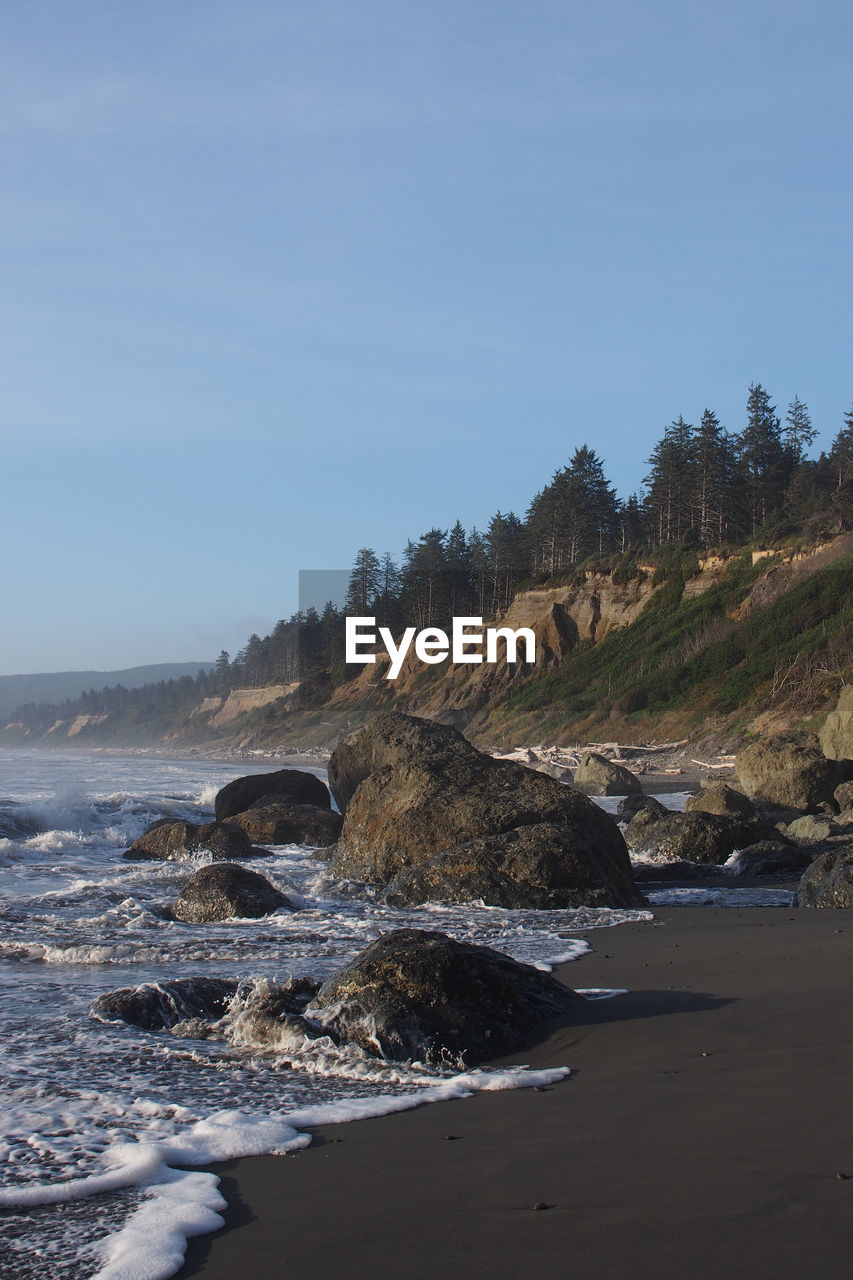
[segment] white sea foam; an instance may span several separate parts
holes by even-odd
[[[214,1039],[194,1039],[192,1026],[154,1034],[90,1019],[87,1011],[96,996],[112,988],[190,975],[280,981],[303,975],[322,980],[385,931],[403,926],[440,929],[462,940],[488,945],[542,969],[583,956],[589,946],[576,933],[651,916],[639,911],[510,911],[482,906],[391,909],[368,887],[337,879],[300,847],[276,847],[251,865],[305,907],[258,920],[191,926],[172,921],[165,910],[197,863],[135,862],[120,854],[153,820],[169,815],[207,822],[216,790],[246,768],[224,764],[0,751],[0,790],[10,815],[26,807],[58,824],[44,831],[0,841],[0,980],[6,984],[0,1017],[0,1159],[3,1167],[9,1273],[24,1280],[78,1280],[84,1265],[110,1278],[167,1275],[179,1264],[187,1235],[214,1224],[219,1195],[205,1175],[176,1173],[184,1165],[307,1142],[312,1125],[400,1109],[477,1089],[515,1087],[545,1079],[529,1073],[470,1073],[467,1077],[413,1063],[393,1063],[323,1041],[268,1044],[232,1019]],[[165,1242],[150,1271],[138,1270],[139,1243],[154,1234]],[[16,1221],[11,1204],[36,1217]],[[87,1250],[101,1236],[96,1263]]]

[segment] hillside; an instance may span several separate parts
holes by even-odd
[[[163,681],[176,680],[186,676],[195,677],[200,670],[209,670],[214,664],[209,661],[152,664],[114,671],[80,671],[0,676],[0,717],[7,717],[24,704],[57,704],[76,699],[89,690],[100,690],[119,685],[132,689]]]
[[[146,714],[144,707],[54,720],[38,729],[7,726],[0,741],[90,744],[153,744],[214,749],[293,750],[330,746],[341,732],[379,709],[392,707],[455,724],[477,743],[496,748],[534,742],[690,740],[734,744],[763,729],[810,722],[830,708],[842,683],[853,679],[853,534],[813,547],[697,554],[673,549],[657,564],[587,565],[563,580],[553,579],[518,592],[500,618],[506,625],[532,627],[538,636],[536,667],[423,665],[409,658],[395,683],[384,679],[387,662],[356,669],[335,680],[329,671],[262,687],[229,689],[192,699],[193,684],[182,681],[184,702]]]

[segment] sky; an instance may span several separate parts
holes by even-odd
[[[679,413],[694,423],[709,406],[730,431],[742,428],[748,384],[761,381],[782,414],[796,395],[807,404],[826,448],[853,402],[850,311],[853,184],[849,79],[853,10],[842,0],[645,0],[429,0],[151,0],[140,6],[105,0],[5,0],[0,9],[0,486],[3,527],[0,674],[210,659],[297,609],[299,570],[346,568],[362,545],[395,554],[429,527],[484,526],[496,510],[519,512],[582,442],[597,450],[622,497],[639,488],[654,441]]]

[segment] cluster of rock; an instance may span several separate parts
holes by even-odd
[[[403,928],[383,935],[321,986],[310,979],[296,979],[286,984],[263,983],[242,992],[239,983],[216,979],[190,978],[115,990],[97,998],[90,1011],[100,1021],[121,1021],[147,1030],[199,1037],[219,1034],[264,1047],[282,1047],[327,1037],[336,1045],[353,1045],[375,1057],[466,1067],[523,1047],[544,1023],[583,1007],[583,998],[547,974],[490,949],[456,941],[439,932]]]
[[[204,855],[214,860],[191,875],[169,912],[174,919],[195,924],[233,918],[257,918],[280,909],[295,910],[297,905],[264,877],[234,863],[266,853],[259,845],[298,844],[321,849],[334,843],[341,831],[342,815],[332,810],[329,788],[313,773],[290,768],[240,777],[223,787],[215,798],[215,821],[201,824],[169,818],[156,821],[122,854],[128,860],[182,861]]]
[[[615,821],[582,793],[524,765],[483,754],[451,727],[397,713],[381,714],[343,740],[329,762],[329,780],[345,821],[330,865],[334,874],[387,886],[388,899],[395,903],[483,901],[488,905],[516,908],[599,906],[632,907],[643,901],[633,881],[627,847]]]

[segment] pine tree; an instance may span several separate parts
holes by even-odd
[[[659,545],[682,539],[693,524],[693,495],[695,491],[695,463],[693,429],[681,416],[668,426],[648,461],[652,469],[644,481],[648,491],[646,502],[652,539]]]
[[[728,524],[728,502],[731,484],[731,441],[721,427],[716,414],[706,408],[695,435],[694,442],[694,504],[700,545],[706,549],[724,542]]]
[[[812,446],[818,432],[813,428],[811,419],[806,405],[795,396],[788,409],[786,417],[785,443],[793,465],[798,465],[805,460],[807,450]]]
[[[380,562],[373,549],[363,547],[357,553],[350,576],[346,598],[346,613],[350,616],[369,616],[372,605],[382,586],[382,574]]]
[[[792,461],[783,443],[780,421],[765,389],[758,383],[749,386],[747,406],[747,424],[737,441],[746,495],[748,536],[753,536],[770,515],[780,507],[792,466]]]

